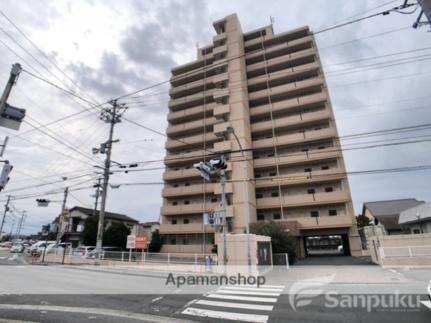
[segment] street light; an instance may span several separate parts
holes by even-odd
[[[243,209],[244,215],[244,220],[246,228],[246,232],[247,254],[247,260],[248,266],[250,269],[251,263],[250,237],[249,222],[250,222],[249,207],[249,203],[248,180],[247,181],[248,174],[248,166],[245,154],[240,142],[235,132],[233,127],[229,126],[225,129],[227,134],[233,134],[237,142],[243,158],[241,162],[243,171],[243,183],[244,205]]]

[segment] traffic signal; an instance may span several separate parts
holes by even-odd
[[[0,175],[0,191],[5,187],[9,180],[9,175],[13,168],[14,167],[7,162],[4,165]]]
[[[227,165],[224,159],[222,158],[220,159],[212,159],[210,160],[210,164],[216,169],[220,170],[224,170],[227,169]]]
[[[208,181],[210,180],[210,177],[213,171],[211,165],[210,165],[205,162],[201,162],[193,164],[194,167],[199,170],[202,177]]]
[[[38,204],[38,206],[43,207],[49,206],[48,205],[50,201],[46,199],[36,199],[36,201]]]

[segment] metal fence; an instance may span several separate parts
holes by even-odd
[[[218,261],[217,254],[185,253],[153,253],[138,251],[102,251],[100,257],[102,261],[118,262],[124,264],[130,263],[137,264],[153,263],[164,264],[206,265],[217,265]],[[94,263],[97,258],[95,253],[81,254],[75,249],[67,248],[65,249],[58,249],[51,252],[47,252],[44,258],[43,253],[33,261],[36,262],[42,262],[42,261],[59,263],[88,264]]]

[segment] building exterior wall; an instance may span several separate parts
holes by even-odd
[[[206,228],[201,221],[203,212],[220,211],[221,189],[218,181],[204,182],[192,164],[223,154],[228,161],[226,193],[228,202],[227,215],[231,232],[241,234],[245,231],[244,208],[249,208],[250,222],[273,220],[295,229],[290,232],[299,238],[312,234],[329,234],[335,229],[341,229],[349,235],[351,254],[361,255],[361,247],[354,214],[348,181],[334,117],[316,44],[308,26],[275,35],[271,25],[244,34],[236,15],[231,15],[213,23],[216,32],[211,45],[199,49],[196,61],[172,69],[166,148],[163,200],[160,231],[166,241],[162,251],[172,248],[172,237],[184,233],[191,235],[191,239],[181,241],[203,251],[214,242],[214,228]],[[233,128],[243,148],[247,165],[248,196],[243,195],[244,176],[240,148],[234,136],[225,132],[228,126]]]

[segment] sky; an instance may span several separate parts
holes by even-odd
[[[101,0],[57,1],[3,0],[0,9],[32,42],[28,41],[4,16],[0,16],[0,88],[5,85],[13,63],[19,62],[26,72],[21,74],[8,102],[27,111],[26,119],[18,132],[0,127],[0,141],[8,134],[10,139],[3,157],[14,166],[8,186],[0,193],[0,201],[4,202],[8,193],[16,197],[11,201],[13,213],[6,218],[5,232],[9,231],[25,209],[27,215],[23,228],[24,233],[38,232],[42,224],[50,223],[61,210],[62,190],[68,185],[71,190],[67,203],[68,208],[78,205],[92,207],[94,203],[92,184],[105,155],[92,155],[92,148],[107,140],[109,125],[100,120],[98,108],[91,109],[88,102],[105,103],[113,98],[169,80],[171,67],[196,60],[196,46],[209,45],[214,34],[212,22],[234,13],[238,15],[244,32],[268,25],[273,16],[275,34],[307,25],[314,31],[399,5],[404,1],[290,0],[277,1],[171,0],[133,0],[127,1]],[[430,61],[431,35],[426,26],[416,29],[410,28],[418,14],[417,10],[412,14],[393,13],[317,34],[316,37],[340,136],[427,123],[431,116],[429,91],[431,71]],[[113,147],[113,160],[122,163],[152,161],[139,166],[153,169],[141,172],[115,173],[110,177],[113,184],[136,183],[155,183],[151,185],[123,186],[108,191],[107,210],[126,214],[143,222],[158,220],[160,210],[165,136],[169,84],[164,84],[119,101],[130,106],[123,116],[144,126],[139,127],[125,120],[116,126],[114,138],[121,140]],[[431,175],[429,171],[371,175],[350,175],[349,181],[356,214],[360,213],[364,201],[411,198],[431,200],[429,186]],[[431,164],[430,142],[421,140],[413,144],[350,150],[346,149],[344,156],[348,172]],[[353,147],[359,143],[414,137],[430,139],[430,129],[420,131],[343,141],[343,148]],[[385,68],[367,68],[359,73],[356,68],[401,58],[413,58],[414,62],[393,65]],[[33,74],[78,94],[87,101],[75,98],[29,74]],[[37,207],[35,194],[52,200],[48,207]],[[419,51],[368,60],[363,59],[418,49]],[[39,130],[33,128],[61,119],[65,119]],[[148,126],[156,133],[143,128]]]

